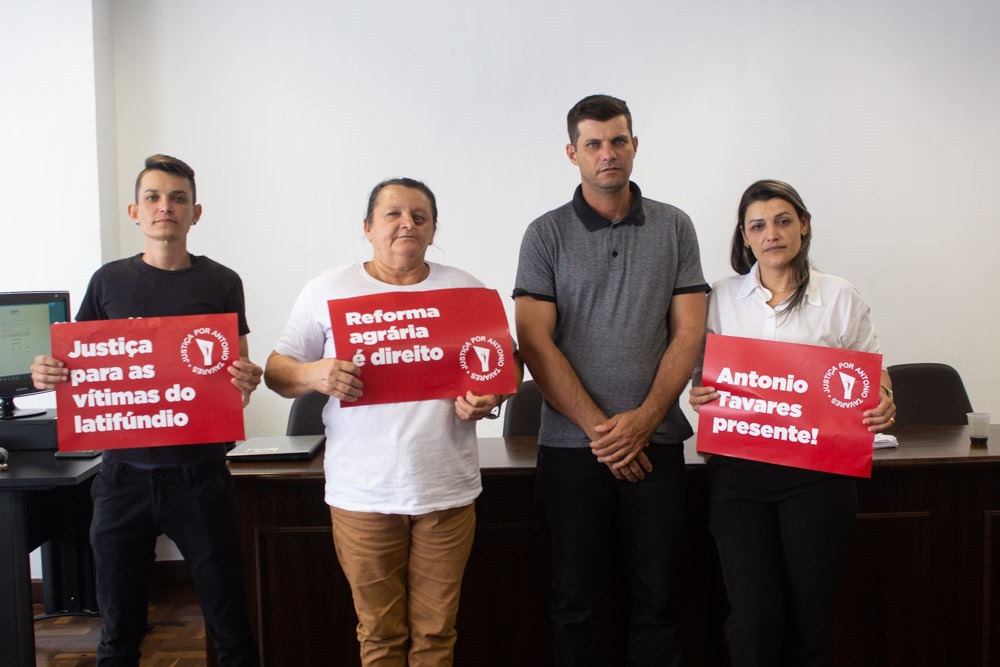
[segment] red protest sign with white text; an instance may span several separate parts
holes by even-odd
[[[707,338],[702,385],[716,387],[721,399],[699,406],[698,452],[726,455],[739,458],[853,476],[870,477],[874,436],[862,422],[864,411],[878,407],[882,355],[841,349],[710,334]]]
[[[496,291],[483,288],[456,288],[413,292],[392,292],[328,301],[332,331],[338,358],[352,361],[360,367],[364,394],[355,402],[342,402],[341,407],[457,397],[471,391],[478,395],[514,393],[516,385],[513,344],[502,303]]]
[[[226,369],[239,357],[239,340],[236,314],[225,314],[94,321],[58,324],[51,326],[52,356],[64,362],[70,373],[68,382],[56,386],[59,450],[67,451],[224,442],[244,439],[241,393],[231,384],[231,376]]]

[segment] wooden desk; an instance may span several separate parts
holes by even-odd
[[[1000,445],[1000,425],[994,425],[988,448],[971,449],[965,426],[898,430],[899,449],[876,451],[873,478],[859,481],[859,511],[852,547],[841,588],[834,631],[834,665],[920,666],[1000,664]],[[334,555],[328,510],[323,501],[322,456],[300,464],[232,464],[241,510],[245,573],[251,617],[259,637],[264,665],[295,664],[358,665],[355,621],[350,591]],[[465,576],[459,614],[456,665],[518,667],[551,664],[548,616],[548,540],[533,511],[532,494],[536,447],[534,438],[480,439],[484,491],[477,503],[477,537]],[[703,461],[691,442],[686,444],[688,516],[685,575],[684,639],[686,665],[727,665],[722,627],[727,608],[714,546],[707,530],[707,491]],[[606,665],[616,665],[617,644],[624,635],[621,586],[613,586],[605,609]]]
[[[92,563],[87,532],[90,523],[91,505],[89,495],[90,478],[98,472],[101,459],[55,459],[53,450],[18,450],[10,452],[9,471],[0,474],[0,604],[0,662],[4,665],[35,666],[34,632],[29,554],[34,548],[55,537],[65,551],[45,564],[46,605],[48,610],[50,595],[68,583],[74,590],[64,592],[78,604],[87,604],[86,600],[94,600]],[[97,608],[95,601],[85,608]],[[49,567],[57,568],[50,575]]]

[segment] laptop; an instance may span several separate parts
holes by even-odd
[[[238,462],[265,461],[306,460],[312,458],[320,447],[325,441],[325,435],[298,435],[296,436],[276,436],[252,437],[236,445],[227,455],[227,460]]]

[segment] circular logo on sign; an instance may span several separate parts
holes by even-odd
[[[871,390],[871,381],[867,374],[853,362],[841,362],[830,368],[823,376],[822,386],[824,391],[833,405],[840,408],[854,408],[858,406],[868,397]]]
[[[181,360],[194,374],[203,375],[211,375],[223,369],[230,358],[231,348],[229,341],[222,333],[209,327],[202,327],[194,330],[185,336],[181,344],[180,351]]]
[[[495,339],[484,336],[474,336],[462,345],[459,355],[459,365],[471,379],[480,382],[485,382],[496,378],[500,373],[505,363],[505,357],[502,346]]]

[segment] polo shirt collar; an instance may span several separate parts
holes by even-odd
[[[582,193],[582,184],[575,191],[572,203],[574,211],[588,231],[593,232],[611,225],[613,221],[602,216],[587,204]],[[636,183],[630,181],[629,186],[632,197],[632,204],[627,214],[619,222],[639,225],[644,224],[645,220],[644,210],[642,206],[642,194]]]
[[[744,276],[737,292],[737,299],[749,298],[757,289],[763,290],[767,289],[760,283],[759,272],[759,267],[756,262],[749,272]],[[815,269],[810,268],[810,279],[807,286],[806,301],[813,306],[822,306],[822,300],[820,286]]]

